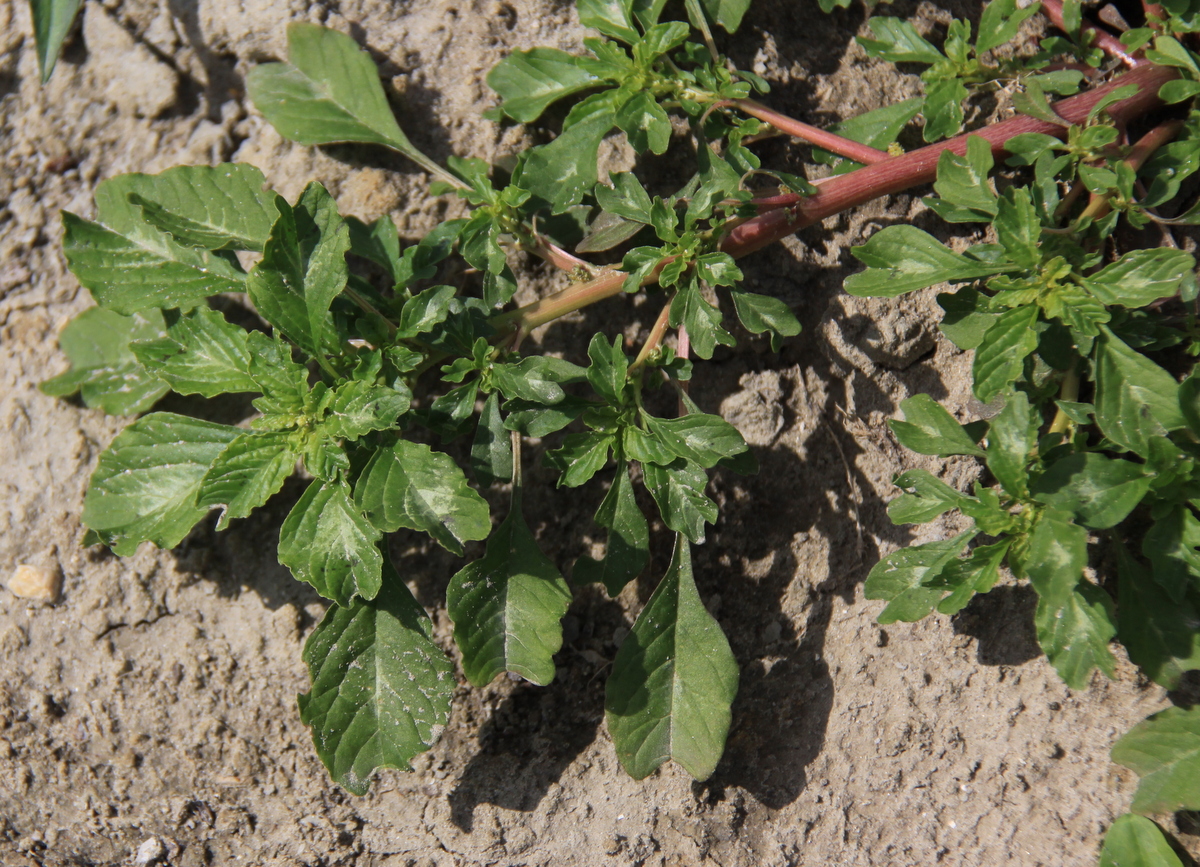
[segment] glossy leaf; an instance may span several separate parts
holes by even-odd
[[[179,316],[166,330],[166,334],[159,339],[138,342],[132,345],[133,352],[146,368],[168,383],[173,390],[182,394],[199,394],[207,398],[226,393],[251,392],[263,390],[251,373],[251,355],[248,331],[226,321],[221,313],[206,307],[200,307]]]
[[[904,421],[889,420],[889,426],[902,446],[921,454],[942,456],[955,455],[970,455],[983,458],[985,452],[947,410],[926,394],[919,394],[902,401],[900,405],[905,417]]]
[[[890,602],[877,617],[878,622],[886,624],[898,621],[914,622],[928,615],[945,594],[944,586],[934,586],[940,574],[963,550],[978,531],[971,530],[944,541],[929,542],[901,549],[889,555],[874,566],[869,573],[864,586],[864,596],[868,599],[882,599]]]
[[[223,507],[217,530],[226,529],[230,520],[247,516],[281,489],[287,478],[293,473],[298,456],[292,432],[243,433],[229,443],[216,459],[201,481],[196,500],[198,506],[208,508],[219,506]]]
[[[30,7],[33,19],[36,49],[42,84],[48,81],[55,67],[63,43],[82,4],[82,0],[30,0]]]
[[[644,416],[649,429],[665,447],[677,456],[705,468],[711,468],[721,460],[747,451],[748,446],[738,430],[718,416],[696,412],[670,420]]]
[[[350,606],[332,605],[304,645],[303,659],[309,670],[313,689],[298,697],[301,721],[310,727],[318,753],[335,781],[355,795],[365,795],[372,772],[381,768],[410,769],[411,758],[435,744],[449,719],[454,683],[452,663],[432,639],[432,623],[389,564],[384,565],[384,583],[372,601],[357,600]]]
[[[462,654],[463,671],[472,685],[483,686],[505,671],[513,672],[540,686],[551,682],[556,672],[553,657],[563,645],[561,621],[571,602],[570,588],[553,563],[541,552],[520,511],[520,497],[515,497],[511,512],[489,537],[484,557],[469,564],[452,577],[446,594],[446,610],[454,626],[454,638]]]
[[[133,415],[146,411],[170,389],[167,383],[140,363],[131,346],[133,342],[162,336],[165,322],[160,311],[152,309],[126,316],[96,307],[87,309],[73,319],[59,335],[59,346],[72,365],[69,370],[40,384],[42,392],[53,397],[65,397],[79,393],[86,405],[113,415]]]
[[[480,416],[471,450],[471,465],[473,474],[481,486],[488,486],[498,481],[503,482],[512,479],[513,467],[513,453],[510,433],[504,426],[504,421],[499,408],[500,397],[498,392],[493,392],[485,401]]]
[[[529,123],[537,119],[548,106],[558,100],[601,83],[602,79],[583,69],[575,56],[554,48],[536,48],[526,51],[515,51],[495,66],[487,75],[487,84],[502,97],[501,108],[509,117],[522,123]]]
[[[1124,519],[1142,499],[1149,489],[1152,479],[1140,465],[1124,460],[1108,458],[1098,453],[1072,454],[1055,462],[1031,486],[1032,496],[1038,501],[1072,515],[1080,524],[1093,529],[1109,529]]]
[[[311,482],[281,526],[278,553],[280,563],[288,567],[297,579],[309,583],[324,597],[346,607],[356,595],[368,601],[374,598],[381,586],[382,557],[377,545],[382,533],[371,524],[351,499],[349,486],[342,480]]]
[[[649,559],[649,527],[645,517],[636,502],[632,481],[625,463],[621,461],[611,486],[595,516],[595,523],[609,530],[606,552],[601,561],[585,556],[576,561],[572,577],[576,584],[596,582],[604,584],[609,596],[616,597],[627,583],[637,577],[645,567]]]
[[[1193,255],[1181,250],[1165,248],[1133,250],[1083,281],[1085,287],[1104,304],[1137,308],[1177,293],[1185,277],[1191,274],[1195,266]]]
[[[1126,814],[1117,818],[1105,834],[1098,867],[1183,867],[1183,863],[1174,852],[1161,829],[1151,819],[1131,814]]]
[[[1066,605],[1073,590],[1079,582],[1087,562],[1087,530],[1069,521],[1068,516],[1048,509],[1040,515],[1029,539],[1027,554],[1020,570],[1031,582],[1041,598],[1045,601],[1051,611],[1056,611]]]
[[[669,568],[618,651],[606,688],[606,722],[622,767],[635,779],[643,779],[670,758],[697,780],[705,780],[713,773],[724,749],[731,718],[730,708],[738,686],[738,666],[720,626],[704,607],[694,582],[688,541],[679,534]]]
[[[709,479],[701,466],[679,459],[666,467],[652,462],[643,464],[643,476],[645,484],[658,506],[661,517],[668,528],[685,535],[694,543],[701,544],[705,538],[705,523],[715,523],[718,515],[718,506],[704,494]]]
[[[1115,660],[1107,645],[1117,633],[1112,601],[1102,589],[1085,581],[1073,589],[1060,606],[1056,606],[1043,597],[1039,601],[1035,617],[1035,625],[1040,646],[1064,682],[1072,689],[1081,690],[1086,688],[1094,668],[1100,668],[1110,679],[1115,677]]]
[[[131,556],[142,542],[149,541],[164,549],[175,547],[208,511],[194,502],[204,476],[225,447],[243,432],[235,428],[170,413],[156,413],[143,417],[125,429],[102,455],[89,483],[82,519],[118,556]]]
[[[969,280],[992,275],[1005,270],[1005,266],[989,265],[954,252],[926,232],[909,225],[898,225],[884,228],[872,235],[865,245],[851,249],[852,254],[869,267],[866,271],[849,276],[844,283],[846,291],[855,296],[891,297],[944,282]]]
[[[394,446],[379,449],[362,472],[355,486],[355,502],[381,532],[392,532],[404,528],[425,532],[445,548],[458,556],[463,556],[463,542],[486,539],[491,529],[489,510],[486,501],[468,485],[465,475],[448,455],[434,451],[426,445],[398,439]]]
[[[1169,813],[1178,810],[1200,810],[1200,704],[1187,709],[1172,707],[1149,717],[1118,740],[1111,752],[1112,761],[1134,770],[1141,779],[1132,803],[1133,811],[1145,814]]]
[[[1026,469],[1031,454],[1037,443],[1039,420],[1024,392],[1013,390],[1005,396],[1005,406],[991,421],[988,428],[986,461],[989,469],[1007,493],[1022,498],[1028,494],[1028,477]]]
[[[1038,317],[1038,308],[1033,304],[1009,310],[1000,315],[988,329],[976,352],[973,364],[974,391],[980,401],[989,401],[1006,388],[1021,375],[1025,358],[1036,349],[1038,336],[1035,327]]]
[[[1134,350],[1103,326],[1096,342],[1095,374],[1096,382],[1095,402],[1098,426],[1110,440],[1143,456],[1148,455],[1149,439],[1186,426],[1180,405],[1179,385],[1171,375],[1152,361]]]
[[[1174,689],[1185,672],[1200,669],[1200,616],[1190,599],[1173,600],[1124,548],[1118,549],[1119,595],[1119,633],[1132,661],[1140,667],[1152,680],[1168,689]]]

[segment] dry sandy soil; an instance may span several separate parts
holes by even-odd
[[[569,0],[89,0],[51,84],[39,86],[29,16],[24,0],[0,1],[0,574],[23,563],[63,572],[66,590],[59,605],[32,605],[0,589],[0,863],[7,865],[111,865],[152,862],[176,865],[728,865],[1094,865],[1104,830],[1128,806],[1135,779],[1107,759],[1114,739],[1170,699],[1122,660],[1118,679],[1068,691],[1039,653],[1032,632],[1033,592],[1004,584],[957,616],[879,628],[880,604],[862,600],[862,580],[880,556],[917,537],[885,518],[892,474],[925,460],[900,450],[884,423],[906,396],[925,392],[970,418],[969,358],[938,335],[932,296],[889,302],[851,300],[839,288],[854,265],[846,250],[874,227],[903,220],[933,227],[918,198],[897,197],[842,217],[745,262],[750,287],[791,303],[806,329],[778,355],[754,340],[697,368],[694,396],[741,428],[763,464],[758,477],[717,476],[722,521],[695,557],[701,593],[728,633],[742,673],[727,752],[713,779],[700,785],[672,766],[637,784],[618,768],[602,718],[604,668],[653,584],[647,578],[614,601],[591,589],[577,593],[555,683],[546,689],[502,680],[483,690],[460,689],[446,735],[411,773],[382,771],[368,797],[354,798],[330,783],[297,716],[295,694],[308,688],[300,647],[325,606],[273,560],[274,536],[300,489],[288,486],[264,511],[218,535],[206,521],[175,551],[144,549],[128,560],[81,546],[80,510],[89,471],[124,421],[39,394],[36,383],[63,370],[55,333],[91,301],[64,267],[59,210],[91,215],[94,184],[119,173],[232,160],[254,163],[289,198],[318,178],[336,195],[343,212],[369,219],[388,212],[413,240],[447,212],[412,166],[380,149],[301,147],[281,140],[244,99],[243,77],[255,62],[282,57],[287,21],[314,21],[349,32],[372,51],[409,134],[426,152],[496,158],[520,148],[527,134],[479,118],[494,100],[482,77],[512,47],[577,46],[582,34]],[[868,60],[853,43],[863,13],[818,14],[812,0],[759,0],[729,52],[774,83],[773,104],[798,117],[828,122],[915,93],[916,79]],[[533,484],[526,510],[548,553],[564,570],[598,538],[588,522],[602,492],[561,493]],[[441,606],[455,559],[401,534],[392,552],[453,655]],[[546,330],[542,345],[571,354],[598,327],[644,336],[648,311],[622,298]],[[892,13],[920,17],[922,29],[943,28],[952,13],[978,19],[978,3],[896,3]],[[536,268],[521,274],[524,297],[551,292],[562,278]],[[763,152],[777,167],[800,166],[804,150],[774,141]],[[167,403],[236,422],[246,405]],[[966,485],[979,470],[965,459],[939,469],[949,482]],[[1185,817],[1162,819],[1194,853],[1200,845]],[[659,533],[651,575],[661,574],[668,541]],[[931,524],[925,538],[954,529]]]

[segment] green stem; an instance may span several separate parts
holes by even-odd
[[[1079,396],[1080,378],[1077,366],[1073,365],[1065,375],[1060,388],[1060,401],[1076,402]],[[1066,434],[1071,422],[1069,417],[1059,406],[1047,434]]]

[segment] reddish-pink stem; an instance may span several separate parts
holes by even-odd
[[[763,121],[790,135],[844,157],[863,164],[870,165],[890,159],[891,155],[886,152],[818,128],[781,114],[753,100],[747,99],[736,99],[717,104],[734,106],[744,113]]]
[[[1018,116],[989,127],[911,152],[846,174],[820,186],[813,196],[792,195],[792,206],[779,206],[732,229],[722,243],[722,249],[735,256],[746,255],[837,213],[879,197],[892,194],[934,180],[940,155],[947,150],[960,155],[965,154],[968,136],[980,136],[990,143],[994,154],[1005,154],[1003,145],[1014,136],[1025,133],[1041,133],[1062,137],[1066,130],[1062,126],[1026,116]],[[1107,112],[1119,125],[1162,104],[1156,93],[1163,83],[1178,77],[1178,70],[1147,64],[1127,73],[1107,85],[1055,103],[1052,107],[1060,117],[1072,124],[1082,123],[1098,100],[1118,87],[1137,85],[1137,93],[1108,107]]]
[[[1137,67],[1146,63],[1144,59],[1137,58],[1130,54],[1124,44],[1118,39],[1107,32],[1093,26],[1085,20],[1081,35],[1086,39],[1090,38],[1090,43],[1098,47],[1111,56],[1120,60],[1131,68]],[[1064,21],[1062,0],[1041,0],[1041,10],[1054,25],[1066,33],[1067,29]]]

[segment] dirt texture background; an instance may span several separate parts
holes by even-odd
[[[615,602],[593,587],[577,592],[555,683],[545,689],[503,679],[482,690],[459,689],[448,731],[412,772],[382,771],[367,798],[354,798],[330,783],[299,720],[294,695],[308,688],[300,647],[325,606],[273,559],[278,527],[302,487],[290,484],[267,508],[218,535],[207,520],[174,552],[144,548],[128,560],[82,545],[81,502],[95,459],[126,422],[39,394],[36,383],[64,369],[55,334],[91,301],[64,267],[59,210],[91,216],[94,184],[116,174],[235,159],[255,164],[290,199],[312,178],[327,184],[344,212],[368,219],[388,212],[412,241],[455,206],[425,193],[427,179],[399,157],[373,148],[305,148],[282,140],[245,100],[243,78],[255,62],[283,57],[287,21],[314,21],[348,32],[372,51],[403,125],[418,146],[439,160],[451,153],[494,159],[519,150],[529,134],[480,119],[495,100],[482,78],[508,50],[543,45],[576,48],[583,34],[569,0],[90,0],[49,85],[39,85],[30,19],[24,0],[0,1],[0,578],[24,563],[64,575],[61,603],[34,605],[0,589],[0,863],[7,865],[437,865],[1094,865],[1104,829],[1128,807],[1135,779],[1107,759],[1113,740],[1169,700],[1122,658],[1118,678],[1073,693],[1060,682],[1035,645],[1032,590],[1006,583],[955,616],[879,628],[861,583],[879,557],[918,537],[886,520],[893,473],[923,465],[962,487],[979,473],[973,460],[938,463],[902,451],[884,424],[904,397],[925,392],[970,419],[969,357],[938,335],[932,294],[890,302],[847,298],[839,285],[855,267],[847,249],[875,227],[901,221],[934,227],[918,197],[901,196],[849,213],[744,262],[749,288],[787,300],[806,327],[779,355],[754,338],[697,366],[693,396],[740,427],[763,465],[758,477],[716,476],[722,520],[694,557],[702,595],[728,634],[742,674],[727,751],[714,778],[701,786],[671,765],[639,784],[620,771],[602,720],[605,667],[665,565],[670,542],[659,527],[651,569]],[[867,59],[853,41],[863,13],[820,14],[810,0],[756,0],[742,33],[724,41],[735,60],[772,81],[771,104],[801,119],[825,123],[916,93],[916,78]],[[533,468],[526,512],[546,551],[563,570],[604,537],[590,523],[601,486],[555,493],[549,472]],[[391,552],[452,654],[443,588],[461,561],[400,533]],[[656,310],[624,297],[544,330],[543,347],[573,356],[597,328],[643,338]],[[952,14],[978,19],[979,3],[896,3],[889,14],[918,16],[921,29],[941,33]],[[537,266],[520,272],[524,300],[560,287],[563,277]],[[246,417],[246,404],[164,401],[230,423]],[[795,171],[807,152],[780,140],[762,146],[767,163]],[[953,525],[923,526],[920,538],[944,537]],[[1162,818],[1194,852],[1200,840]],[[628,160],[618,141],[608,157]]]

